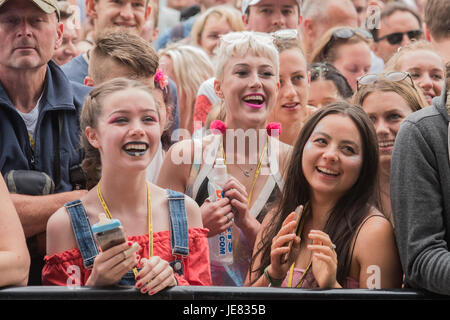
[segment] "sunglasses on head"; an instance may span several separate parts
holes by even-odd
[[[315,63],[309,67],[309,71],[311,72],[311,81],[315,81],[314,80],[322,75],[326,75],[327,74],[329,70],[326,64],[324,63]]]
[[[405,34],[408,36],[409,40],[416,40],[420,39],[421,35],[423,34],[423,30],[412,30],[412,31],[392,33],[379,38],[378,37],[376,41],[378,42],[385,39],[387,40],[389,44],[393,45],[400,44],[403,40],[403,38]]]
[[[324,56],[326,56],[332,44],[335,40],[342,39],[344,40],[349,39],[356,35],[368,40],[373,40],[372,34],[366,30],[361,28],[340,27],[334,30],[331,37],[324,47],[322,51]]]
[[[374,39],[373,38],[372,34],[368,31],[362,28],[356,28],[342,27],[335,30],[334,30],[333,34],[332,34],[334,38],[343,39],[348,39],[352,37],[356,34],[361,36],[366,39],[370,40]]]
[[[383,74],[369,74],[362,76],[357,79],[357,85],[358,83],[357,89],[360,89],[361,86],[373,84],[379,79],[381,78],[396,82],[404,80],[407,78],[409,78],[413,87],[415,88],[414,82],[409,72],[404,72],[398,71],[400,72],[391,72]]]

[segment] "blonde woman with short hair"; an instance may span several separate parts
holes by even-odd
[[[212,264],[212,280],[214,285],[242,286],[247,273],[254,242],[262,220],[283,186],[283,174],[291,148],[268,134],[268,117],[275,106],[279,87],[279,56],[271,35],[246,31],[230,33],[223,37],[217,51],[214,89],[223,102],[226,114],[222,126],[225,130],[219,134],[209,135],[200,139],[184,140],[174,145],[169,149],[159,176],[158,185],[185,193],[194,199],[201,207],[203,225],[209,229],[208,238],[232,228],[233,264],[226,267],[217,263]],[[229,178],[223,187],[224,197],[216,201],[209,198],[208,183],[213,177],[213,167],[217,158],[224,158]],[[180,163],[179,155],[185,160]]]

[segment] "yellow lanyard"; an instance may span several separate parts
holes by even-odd
[[[146,183],[147,187],[147,205],[148,211],[147,215],[148,219],[148,227],[149,247],[149,258],[153,256],[153,236],[152,215],[152,210],[151,203],[150,190],[148,182]],[[97,194],[103,208],[106,214],[109,219],[112,219],[112,216],[106,203],[102,195],[100,188],[100,180],[97,186]],[[134,275],[136,276],[138,272],[136,268],[133,268]]]
[[[306,277],[306,276],[310,269],[312,264],[312,262],[310,261],[301,278],[299,282],[296,287],[297,288],[301,288]],[[289,271],[288,286],[290,288],[292,288],[293,272],[295,261],[291,266]]]
[[[311,268],[312,262],[310,261],[301,278],[299,282],[296,287],[297,288],[301,288],[305,279],[307,274]],[[295,264],[295,260],[290,267],[289,272],[288,283],[288,287],[292,289],[293,272]],[[301,219],[299,227],[297,232],[297,236],[301,236],[306,219],[307,215],[306,215]],[[304,211],[306,214],[309,213],[305,210]]]
[[[267,137],[265,145],[260,157],[253,179],[249,193],[247,204],[249,206],[251,201],[252,195],[252,193],[258,177],[260,173],[262,165],[262,163],[267,152],[268,146],[268,137]],[[222,152],[225,165],[226,165],[226,158],[225,153],[222,142],[221,145],[221,150]]]

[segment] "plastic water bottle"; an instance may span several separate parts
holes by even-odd
[[[230,226],[227,230],[214,236],[209,238],[210,256],[211,264],[218,265],[224,266],[233,264],[232,232],[232,228]],[[224,197],[223,187],[228,180],[228,176],[226,172],[226,166],[223,158],[217,158],[213,170],[213,175],[208,185],[208,190],[211,201],[216,201]]]

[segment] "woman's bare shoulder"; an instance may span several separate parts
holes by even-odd
[[[66,207],[60,207],[49,219],[47,225],[47,255],[57,254],[77,247],[76,239],[74,235],[71,221],[68,213]]]

